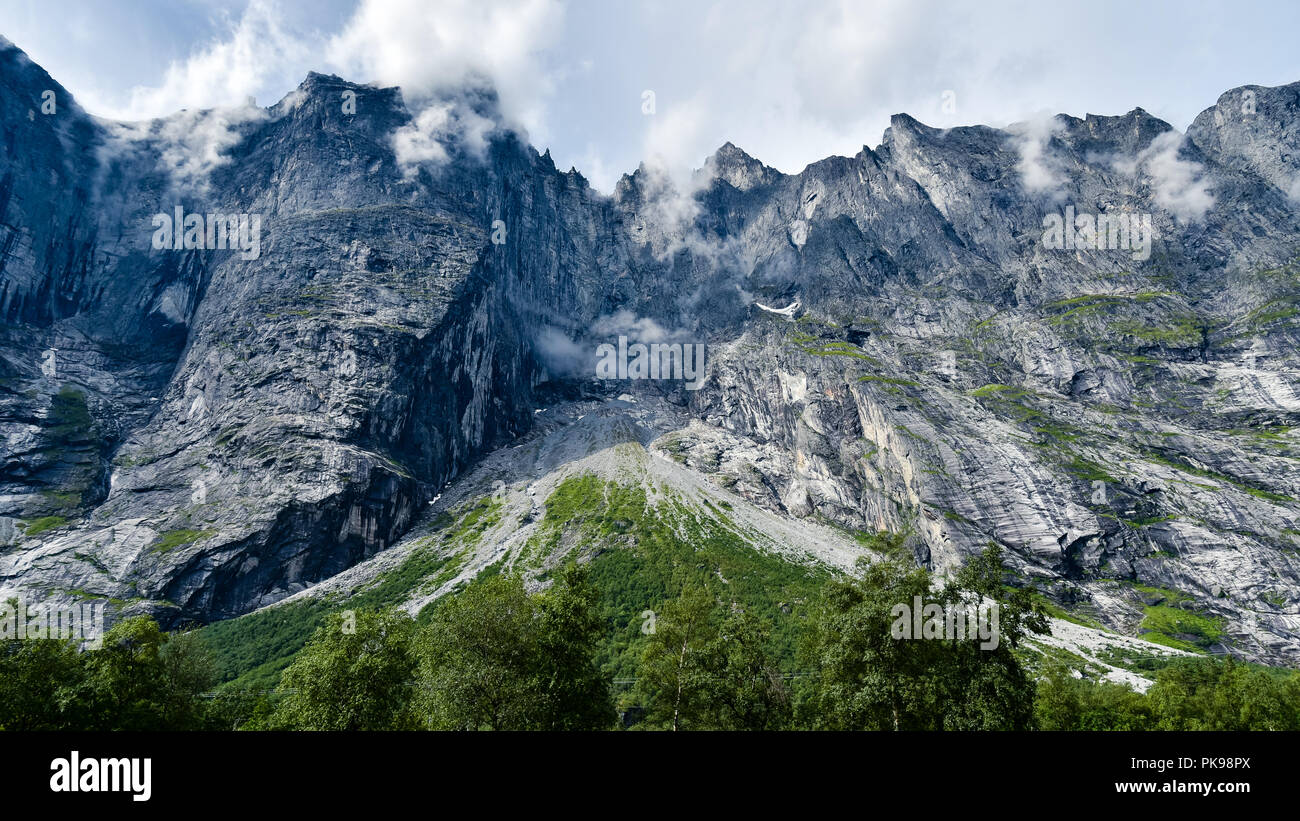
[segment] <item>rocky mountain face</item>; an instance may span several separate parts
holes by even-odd
[[[800,560],[847,568],[857,543],[845,532],[905,531],[918,561],[945,572],[991,543],[1004,547],[1017,584],[1032,584],[1062,607],[1117,631],[1275,663],[1300,661],[1300,502],[1300,85],[1232,89],[1181,134],[1144,111],[989,128],[934,129],[899,114],[878,146],[784,175],[726,144],[686,186],[643,166],[605,197],[506,127],[490,90],[470,87],[410,106],[400,92],[314,74],[280,103],[127,124],[94,119],[12,44],[0,45],[0,593],[48,603],[108,597],[117,613],[151,612],[167,625],[210,622],[342,584],[364,566],[384,566],[454,504],[508,497],[511,514],[461,574],[517,559],[545,510],[537,477],[633,442],[657,468],[644,474],[742,505],[756,542],[799,546]],[[597,379],[598,345],[629,341],[707,345],[707,377],[698,391],[675,379]],[[545,443],[534,464],[510,456],[530,440]]]

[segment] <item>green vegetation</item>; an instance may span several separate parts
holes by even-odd
[[[1065,665],[1047,664],[1039,681],[1035,699],[1035,710],[1038,727],[1044,730],[1152,730],[1271,731],[1300,729],[1300,671],[1277,672],[1242,664],[1230,659],[1176,659],[1155,674],[1155,683],[1144,695],[1120,684],[1073,677]]]
[[[644,488],[603,481],[594,476],[586,475],[565,480],[549,497],[538,533],[523,550],[530,566],[541,566],[563,543],[579,545],[579,553],[591,556],[592,583],[601,591],[602,615],[611,630],[599,649],[602,669],[617,678],[633,675],[646,637],[641,633],[642,613],[668,598],[688,580],[729,599],[771,622],[770,643],[786,670],[793,666],[797,642],[797,623],[808,602],[830,575],[820,565],[802,566],[752,547],[753,536],[742,531],[721,507],[699,510],[670,493],[651,506]]]
[[[503,503],[492,497],[482,497],[461,514],[459,521],[447,534],[446,538],[467,544],[476,544],[485,531],[499,522]]]
[[[604,729],[612,726],[615,718],[610,688],[593,661],[596,641],[603,631],[596,595],[583,568],[569,564],[551,589],[543,593],[527,594],[520,577],[493,575],[436,607],[428,624],[422,627],[401,611],[347,611],[329,615],[315,630],[310,641],[283,673],[283,699],[250,712],[245,727],[251,729],[348,730],[411,729],[472,730],[527,730]]]
[[[701,730],[706,729],[741,730],[783,729],[793,718],[792,698],[771,648],[769,624],[743,608],[722,608],[709,590],[689,580],[677,598],[662,605],[641,656],[635,687],[624,700],[645,710],[637,729]]]
[[[1145,615],[1140,627],[1144,638],[1150,641],[1180,649],[1201,652],[1218,643],[1222,636],[1222,619],[1182,609],[1176,606],[1159,604],[1144,606]]]
[[[1068,422],[1054,418],[1045,410],[1030,404],[1037,397],[1034,393],[1008,385],[991,383],[969,391],[969,395],[979,400],[984,407],[1002,417],[1032,430],[1035,436],[1031,444],[1057,463],[1066,472],[1085,482],[1103,481],[1110,482],[1117,481],[1106,468],[1079,454],[1077,449],[1080,442],[1088,442],[1087,432]]]
[[[1227,484],[1250,495],[1269,501],[1281,503],[1290,503],[1296,501],[1289,496],[1253,487],[1230,477],[1210,470],[1199,468],[1186,462],[1169,458],[1161,454],[1148,450],[1143,453],[1143,457],[1149,461],[1193,475]]]
[[[610,596],[595,585],[598,560],[556,568],[551,588],[530,594],[517,574],[485,573],[457,595],[441,598],[423,627],[399,610],[329,611],[327,602],[298,602],[254,614],[270,647],[246,648],[250,657],[293,654],[276,692],[260,692],[253,678],[214,694],[208,691],[222,675],[209,649],[237,624],[212,625],[201,633],[163,633],[147,616],[124,620],[110,629],[101,648],[82,651],[61,640],[0,641],[0,729],[36,730],[277,729],[348,730],[387,729],[602,729],[616,727],[615,700],[623,704],[623,724],[640,729],[803,729],[1300,730],[1300,673],[1206,657],[1161,659],[1147,694],[1102,680],[1104,668],[1060,648],[1034,648],[1025,641],[1046,626],[1040,594],[1010,587],[996,547],[973,559],[938,591],[927,571],[912,565],[900,535],[876,534],[871,545],[883,558],[848,576],[826,578],[797,622],[797,666],[785,669],[771,618],[735,598],[735,591],[696,564],[676,565],[665,597],[638,615],[640,641],[631,671],[632,687],[618,696],[610,669],[601,669],[602,646],[617,627],[607,617]],[[927,635],[924,641],[907,641],[898,608],[919,598],[940,608],[966,609],[991,600],[999,603],[998,646],[988,647],[973,633]],[[1179,592],[1135,585],[1161,618],[1186,598]],[[1169,626],[1174,634],[1186,633],[1186,623]],[[304,647],[298,635],[314,623]]]
[[[847,357],[864,361],[873,364],[879,364],[878,360],[864,353],[861,349],[849,342],[841,340],[824,340],[815,336],[792,330],[788,338],[797,348],[807,354],[824,357],[831,356]]]
[[[1173,347],[1187,347],[1200,345],[1209,329],[1204,322],[1195,316],[1162,317],[1155,326],[1127,320],[1110,323],[1107,329],[1109,333],[1124,336],[1128,336],[1145,343]]]
[[[1070,319],[1105,313],[1118,306],[1129,304],[1144,304],[1165,297],[1174,296],[1167,292],[1142,292],[1133,294],[1091,294],[1055,301],[1044,306],[1049,313],[1048,322],[1058,325]]]
[[[916,387],[920,384],[911,380],[896,378],[886,377],[873,374],[866,374],[857,378],[857,382],[877,382],[888,385]]]
[[[191,633],[164,634],[148,617],[135,617],[118,622],[105,634],[101,648],[79,652],[73,643],[56,639],[36,640],[9,640],[0,642],[0,730],[142,730],[227,728],[224,702],[205,702],[198,697],[212,682],[212,669],[205,646]]]
[[[216,530],[202,530],[178,529],[163,533],[152,545],[152,549],[160,553],[166,553],[178,547],[195,543],[216,533]]]
[[[1150,516],[1140,517],[1133,519],[1121,518],[1120,520],[1131,527],[1137,529],[1165,522],[1177,520],[1180,516],[1177,514],[1159,514]],[[1170,554],[1158,552],[1152,555],[1165,556],[1171,555]]]
[[[380,575],[375,583],[348,600],[346,606],[354,608],[379,608],[396,606],[409,598],[411,593],[418,590],[432,590],[451,578],[459,570],[465,553],[448,556],[439,555],[436,547],[426,544],[415,547],[397,568]]]
[[[271,689],[278,685],[281,673],[324,621],[332,608],[329,602],[319,599],[306,599],[274,606],[233,619],[213,623],[198,630],[197,634],[212,650],[216,681],[231,688]]]
[[[1042,437],[1054,440],[1059,444],[1070,442],[1078,438],[1079,432],[1068,424],[1053,419],[1044,411],[1030,404],[1030,400],[1036,398],[1034,393],[1010,386],[999,384],[987,384],[968,392],[972,397],[980,400],[985,407],[1004,417],[1020,423],[1026,424]]]
[[[285,671],[281,682],[287,693],[270,714],[253,718],[252,729],[293,729],[323,731],[345,731],[402,729],[410,727],[408,716],[412,693],[411,677],[415,665],[409,649],[415,626],[408,615],[391,612],[334,613],[314,633],[311,641]]]
[[[605,632],[596,589],[591,586],[587,569],[569,563],[559,574],[555,584],[543,593],[527,594],[520,576],[495,576],[471,587],[436,609],[430,622],[414,641],[414,654],[418,662],[418,690],[413,703],[417,726],[448,730],[584,730],[610,728],[615,718],[609,683],[595,664],[596,644]]]
[[[480,503],[470,507],[460,520],[446,513],[434,523],[434,534],[415,546],[399,566],[378,576],[374,583],[349,598],[310,599],[283,604],[203,627],[198,632],[212,648],[219,682],[227,688],[249,687],[272,689],[279,683],[280,675],[332,611],[344,609],[381,609],[395,606],[407,600],[413,591],[433,588],[449,580],[460,568],[465,552],[449,556],[440,555],[442,541],[452,538],[463,538],[483,522],[483,509],[491,506]],[[475,518],[468,525],[464,521],[471,516]],[[449,530],[450,526],[459,521],[459,526]]]
[[[970,391],[970,395],[977,398],[984,398],[998,396],[1005,394],[1015,397],[1027,396],[1028,394],[1021,390],[1005,385],[993,383],[985,385]]]
[[[58,528],[68,523],[68,518],[60,515],[51,515],[24,522],[24,528],[23,532],[25,536],[32,537],[36,536],[44,532]]]
[[[46,433],[59,449],[89,440],[93,421],[84,392],[65,384],[53,398],[47,420]]]
[[[49,490],[41,492],[41,496],[60,509],[60,512],[71,512],[76,510],[80,506],[82,499],[82,493],[76,490],[68,491],[58,491]]]
[[[1100,622],[1077,613],[1066,610],[1037,591],[1031,591],[1031,595],[1038,606],[1046,615],[1086,627],[1099,630],[1107,629]]]
[[[1296,303],[1300,301],[1300,295],[1292,294],[1276,299],[1270,300],[1249,313],[1246,318],[1247,324],[1252,331],[1257,331],[1275,322],[1292,319],[1300,313]]]
[[[1028,729],[1033,726],[1033,681],[1021,665],[1016,650],[1029,634],[1045,632],[1047,620],[1027,590],[1008,591],[1003,585],[1004,570],[998,548],[990,548],[967,564],[939,593],[932,592],[930,574],[898,556],[860,567],[861,577],[831,580],[820,597],[802,647],[802,659],[818,673],[801,694],[797,711],[804,725],[818,729],[951,730]],[[992,648],[964,635],[935,636],[926,641],[900,640],[898,607],[909,622],[911,601],[931,602],[938,613],[955,609],[973,613],[977,604],[988,599],[999,602],[999,642]]]

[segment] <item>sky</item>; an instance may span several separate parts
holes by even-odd
[[[94,114],[128,121],[169,115],[180,109],[241,105],[250,94],[269,106],[296,87],[311,69],[351,80],[401,86],[412,102],[474,77],[488,77],[498,90],[506,117],[562,169],[575,167],[603,192],[645,160],[680,174],[698,166],[728,140],[769,165],[791,174],[818,160],[877,146],[892,114],[904,112],[936,127],[1040,120],[1046,114],[1121,114],[1139,106],[1182,130],[1223,92],[1244,84],[1277,85],[1300,81],[1300,2],[1091,0],[1083,3],[932,0],[664,0],[314,0],[310,2],[166,0],[0,0],[0,31],[43,67]]]

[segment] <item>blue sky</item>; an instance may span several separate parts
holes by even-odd
[[[1139,106],[1182,129],[1225,90],[1244,84],[1276,85],[1300,80],[1300,2],[940,2],[913,0],[775,2],[771,0],[632,2],[628,0],[325,0],[318,2],[159,0],[112,4],[93,0],[0,0],[0,31],[47,69],[93,113],[130,120],[191,108],[238,104],[250,93],[267,106],[295,87],[310,69],[334,73],[355,81],[402,85],[412,99],[460,82],[468,71],[493,78],[508,116],[563,169],[574,165],[603,190],[646,158],[675,171],[694,168],[726,140],[782,171],[796,172],[812,161],[877,145],[891,114],[904,111],[931,125],[1004,124],[1056,112],[1118,114]],[[653,91],[653,113],[647,113],[646,91]]]

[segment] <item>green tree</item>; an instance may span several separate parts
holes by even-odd
[[[675,730],[754,729],[776,729],[786,726],[791,716],[791,698],[771,648],[771,626],[735,604],[724,614],[713,593],[699,580],[685,581],[680,596],[661,605],[654,632],[645,643],[631,699],[646,707],[642,728]]]
[[[417,711],[431,730],[518,730],[528,728],[529,718],[539,712],[532,675],[538,656],[535,606],[518,576],[496,576],[470,586],[460,593],[439,603],[430,622],[420,633],[416,642],[418,662]]]
[[[268,729],[275,725],[275,705],[265,692],[245,687],[231,687],[216,691],[208,703],[203,718],[204,728],[208,730],[221,731]]]
[[[83,691],[84,670],[75,644],[69,641],[51,640],[7,640],[0,644],[0,730],[59,730],[80,728],[86,719],[80,695]]]
[[[1034,686],[1014,653],[1026,634],[1046,630],[1046,618],[1025,591],[1007,592],[1003,586],[1000,552],[995,547],[974,558],[935,593],[927,570],[915,567],[891,539],[882,560],[860,563],[858,576],[829,583],[812,615],[800,659],[818,674],[817,690],[801,706],[811,725],[825,729],[1026,729],[1032,727]],[[996,644],[963,634],[915,640],[894,637],[899,605],[909,614],[917,602],[974,616],[975,608],[997,604],[998,627]]]
[[[686,729],[716,729],[711,701],[715,686],[719,630],[716,606],[713,595],[703,585],[688,585],[677,598],[662,605],[655,621],[655,631],[651,634],[642,651],[633,698],[645,707],[644,727],[675,730]]]
[[[818,688],[805,707],[811,712],[810,724],[817,729],[929,729],[937,712],[936,694],[929,674],[938,667],[938,642],[897,640],[891,637],[895,605],[929,595],[929,574],[901,558],[889,558],[869,564],[859,563],[860,577],[831,580],[810,615],[809,629],[801,653],[801,660],[818,674]]]
[[[1144,695],[1123,684],[1107,681],[1094,682],[1083,678],[1077,678],[1064,664],[1050,664],[1045,666],[1042,677],[1038,682],[1034,705],[1038,729],[1052,731],[1123,731],[1151,729],[1154,723],[1153,709]]]
[[[206,716],[211,706],[201,695],[213,687],[216,680],[215,664],[208,648],[195,632],[169,633],[159,655],[162,685],[159,699],[162,707],[164,724],[170,728],[200,729],[206,725]]]
[[[1266,671],[1242,665],[1230,658],[1224,659],[1197,659],[1181,661],[1159,671],[1148,695],[1155,712],[1157,729],[1226,731],[1245,730],[1300,730],[1300,673],[1293,673],[1285,681]]]
[[[718,727],[730,730],[773,730],[787,728],[793,716],[792,697],[771,647],[771,626],[747,610],[735,609],[723,622],[716,640],[719,672],[714,692]]]
[[[282,676],[280,688],[288,692],[264,724],[263,728],[338,731],[403,729],[410,726],[408,707],[412,694],[412,675],[416,665],[411,650],[414,621],[403,612],[349,611],[330,615]]]
[[[1083,711],[1082,695],[1070,671],[1064,664],[1046,665],[1036,690],[1035,703],[1036,722],[1038,729],[1049,731],[1069,731],[1078,729]]]
[[[597,592],[589,585],[586,570],[571,565],[561,570],[550,591],[530,595],[517,575],[497,576],[475,583],[461,593],[440,603],[417,641],[419,667],[416,710],[428,728],[451,730],[601,729],[609,727],[615,718],[608,683],[595,664],[598,642],[604,633]]]
[[[1047,632],[1047,618],[1026,588],[1010,589],[1003,585],[1004,570],[1000,548],[992,546],[968,561],[947,583],[937,598],[942,607],[974,614],[978,608],[996,606],[998,617],[996,646],[982,640],[971,640],[958,636],[944,639],[938,661],[940,673],[935,681],[939,694],[943,730],[1031,729],[1034,724],[1033,700],[1036,687],[1015,653],[1027,634]]]
[[[199,696],[213,685],[214,673],[210,658],[195,636],[187,634],[168,635],[147,615],[121,620],[106,632],[100,648],[84,653],[85,676],[78,698],[84,700],[87,712],[86,725],[88,729],[121,730],[163,730],[198,729],[202,724],[203,706]]]
[[[571,562],[559,571],[556,582],[540,598],[539,642],[540,660],[538,682],[543,706],[536,724],[543,730],[585,730],[610,728],[616,719],[609,678],[603,674],[596,662],[599,644],[608,628],[602,616],[599,591],[591,584],[588,568]]]

